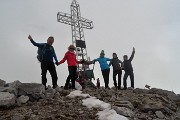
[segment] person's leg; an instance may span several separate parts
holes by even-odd
[[[110,69],[107,69],[106,75],[107,87],[108,89],[109,87],[109,79]]]
[[[118,89],[121,89],[121,79],[122,71],[120,70],[118,70]]]
[[[67,89],[68,89],[68,87],[69,83],[72,78],[72,73],[73,69],[72,66],[68,66],[69,74],[66,80],[66,82],[64,88]]]
[[[105,80],[106,76],[106,71],[104,70],[102,70],[102,75],[104,80],[105,86],[106,88],[106,80],[105,82],[106,78]]]
[[[114,86],[117,88],[116,75],[119,73],[115,70],[113,70],[113,76]]]
[[[56,88],[57,86],[57,81],[58,79],[56,69],[54,63],[49,63],[49,71],[52,78],[52,82],[53,88]]]
[[[125,89],[127,89],[127,82],[128,72],[125,72],[123,79],[124,90]]]
[[[131,87],[134,88],[134,75],[133,71],[131,72],[130,73],[130,77],[131,83]]]
[[[42,80],[42,84],[45,86],[45,90],[46,88],[47,78],[46,77],[48,66],[46,62],[41,62],[41,73],[42,77],[41,75]]]
[[[102,70],[104,80],[105,84],[105,88],[109,88],[108,83],[109,85],[109,77],[110,69],[104,69],[106,70]]]
[[[75,85],[76,75],[77,67],[75,66],[73,66],[72,71],[72,80],[71,78],[72,85],[72,89],[75,89]]]

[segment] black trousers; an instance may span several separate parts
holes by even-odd
[[[109,86],[109,77],[110,69],[104,69],[106,70],[102,70],[102,74],[104,79],[105,87],[106,88],[110,87]]]
[[[42,74],[41,72],[42,78],[42,84],[46,86],[47,80],[46,76],[47,72],[48,71],[49,71],[52,78],[52,83],[53,87],[57,86],[57,81],[58,79],[56,70],[55,66],[53,62],[43,61],[41,62],[41,66]]]
[[[121,87],[121,80],[122,70],[113,70],[113,76],[114,86],[117,87],[116,75],[117,76],[118,74],[118,89],[122,88]]]
[[[72,89],[76,88],[75,87],[75,82],[76,76],[77,66],[68,66],[69,74],[66,80],[65,87],[69,87],[68,86],[71,79],[72,86]]]
[[[131,87],[135,88],[134,87],[134,75],[133,71],[125,71],[125,73],[123,79],[124,88],[126,89],[127,87],[127,77],[130,76],[131,83]]]

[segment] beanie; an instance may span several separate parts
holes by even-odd
[[[104,50],[102,50],[100,54],[105,55]]]

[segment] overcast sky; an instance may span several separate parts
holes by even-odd
[[[153,87],[160,88],[180,93],[180,80],[179,76],[180,68],[180,0],[102,0],[77,0],[81,8],[81,16],[93,21],[94,27],[92,30],[88,30],[84,29],[88,54],[92,58],[90,59],[98,58],[101,50],[104,50],[106,57],[111,58],[113,51],[117,53],[120,60],[124,54],[131,55],[132,49],[135,46],[136,52],[132,62],[135,76],[135,87],[142,88],[147,84]],[[41,83],[40,66],[36,58],[37,52],[37,48],[33,46],[27,38],[30,33],[35,41],[41,43],[45,42],[49,36],[54,36],[55,40],[53,45],[59,60],[63,58],[64,54],[67,50],[67,48],[72,42],[71,26],[57,22],[57,13],[60,12],[70,13],[70,5],[73,0],[31,0],[27,1],[21,0],[0,0],[0,47],[0,78],[7,82],[11,82],[15,80],[19,80],[22,82],[34,82]],[[58,79],[59,77],[58,84],[60,86],[64,85],[68,73],[67,64],[65,63],[57,67]],[[101,79],[101,85],[104,85],[99,65],[97,62],[95,65],[95,77]],[[113,86],[112,73],[112,69],[111,67],[110,82],[110,86]],[[51,85],[52,81],[48,72],[48,84]],[[130,81],[128,77],[128,87]]]

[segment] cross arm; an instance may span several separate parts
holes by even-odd
[[[70,25],[76,25],[77,28],[78,26],[79,25],[75,24],[77,19],[76,20],[72,20],[72,16],[71,15],[66,13],[58,12],[57,17],[57,21],[63,23]],[[93,28],[93,22],[87,19],[80,17],[79,20],[82,25],[82,28],[91,29]]]
[[[59,12],[58,11],[57,17],[57,21],[63,23],[70,25],[74,25],[72,23],[72,19],[70,14]]]

